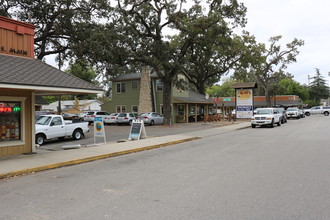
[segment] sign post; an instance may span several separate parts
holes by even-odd
[[[139,140],[141,138],[147,138],[145,129],[144,122],[141,120],[133,120],[130,131],[129,135],[128,140]]]
[[[94,117],[94,144],[96,144],[96,137],[103,137],[104,139],[104,143],[106,143],[105,131],[104,126],[103,118],[101,117]]]

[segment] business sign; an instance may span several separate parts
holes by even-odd
[[[236,118],[251,118],[253,115],[253,90],[251,89],[236,89]]]
[[[128,139],[131,140],[139,140],[141,138],[146,138],[146,133],[144,125],[144,122],[141,120],[133,120],[130,131]]]
[[[103,137],[104,139],[104,143],[106,143],[105,133],[103,119],[102,117],[94,117],[94,143],[96,142],[95,137]]]

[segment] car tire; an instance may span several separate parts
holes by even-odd
[[[308,112],[305,113],[306,116],[310,116],[310,113]]]
[[[270,125],[270,128],[274,128],[274,121],[273,119]]]
[[[281,120],[279,120],[279,123],[278,121],[277,126],[281,126]]]
[[[325,117],[326,116],[329,116],[329,112],[324,112]]]
[[[252,128],[256,128],[256,125],[254,124],[251,125]]]
[[[155,125],[154,124],[154,121],[152,119],[149,124],[151,126]]]
[[[45,139],[45,135],[41,134],[37,134],[36,136],[35,143],[39,145],[40,146],[44,144],[46,137]]]
[[[132,120],[130,120],[128,124],[131,126],[132,124]]]
[[[72,136],[74,140],[80,140],[83,136],[83,134],[81,130],[80,129],[76,129],[73,133]]]

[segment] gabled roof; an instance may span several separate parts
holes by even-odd
[[[122,81],[137,80],[141,79],[141,74],[139,73],[135,73],[131,74],[123,74],[118,76],[113,79],[111,80],[115,82]],[[159,78],[157,74],[155,73],[153,73],[149,76],[152,78]]]
[[[72,92],[93,93],[98,93],[102,92],[102,89],[92,84],[70,74],[64,72],[58,69],[39,60],[35,59],[15,56],[7,55],[0,54],[0,87],[5,87],[9,86],[11,88],[15,86],[26,86],[23,88],[32,88],[38,91],[43,86],[42,90],[47,90],[44,87],[52,88],[57,91],[70,89],[68,90]]]
[[[234,83],[232,84],[232,88],[236,89],[245,88],[257,88],[257,83],[255,82],[244,82],[242,83]]]
[[[174,103],[196,103],[207,104],[211,104],[213,103],[213,99],[207,99],[206,100],[205,95],[201,94],[198,93],[193,91],[189,91],[189,96],[187,97],[174,97]]]

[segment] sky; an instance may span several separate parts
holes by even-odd
[[[265,43],[269,42],[269,38],[273,36],[282,35],[281,44],[284,50],[285,44],[290,42],[295,38],[304,40],[305,45],[299,48],[300,53],[297,57],[297,62],[288,65],[287,72],[293,74],[295,80],[302,84],[308,84],[308,76],[315,76],[316,68],[320,69],[320,72],[328,82],[328,86],[330,78],[327,73],[330,72],[330,65],[329,61],[330,55],[330,1],[326,0],[315,0],[311,1],[303,0],[240,0],[247,8],[247,24],[244,29],[254,35],[259,43]]]
[[[295,38],[304,40],[305,45],[299,48],[300,53],[297,57],[297,62],[288,65],[287,72],[293,74],[295,80],[302,84],[309,84],[308,76],[315,76],[317,67],[330,86],[330,78],[328,75],[330,68],[329,60],[330,56],[330,0],[315,0],[311,1],[303,0],[237,0],[247,6],[247,26],[243,29],[248,31],[255,36],[258,42],[268,44],[270,37],[282,35],[281,44],[284,51],[285,45],[290,42]],[[53,56],[46,57],[46,62],[52,65],[56,66]]]

